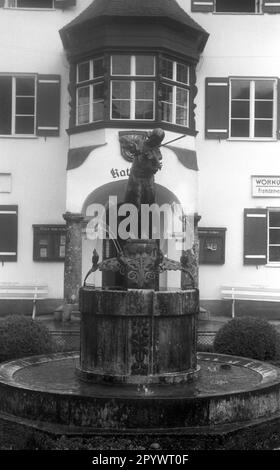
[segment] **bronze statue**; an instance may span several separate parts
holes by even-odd
[[[181,271],[186,275],[185,288],[193,287],[194,283],[194,278],[191,272],[187,268],[188,263],[186,259],[183,255],[180,262],[170,259],[163,255],[159,247],[158,241],[152,239],[152,227],[149,227],[149,239],[145,239],[141,240],[141,205],[144,204],[150,205],[155,203],[155,183],[154,176],[156,172],[162,168],[162,158],[160,147],[165,135],[162,129],[158,128],[149,132],[133,133],[132,135],[122,134],[120,138],[120,142],[127,159],[132,161],[132,165],[127,185],[125,196],[125,202],[133,205],[137,208],[138,214],[138,231],[139,238],[132,240],[128,240],[120,250],[115,257],[107,259],[99,262],[99,256],[94,249],[92,260],[92,266],[85,279],[84,286],[88,277],[97,270],[104,271],[119,272],[126,278],[126,287],[140,289],[144,288],[155,289],[158,283],[158,275],[165,271]]]
[[[141,204],[153,204],[155,201],[155,191],[154,176],[156,172],[162,168],[162,156],[159,148],[165,136],[163,129],[155,129],[152,131],[147,133],[146,138],[137,142],[132,142],[130,150],[134,156],[126,191],[124,202],[134,204],[137,208],[139,212],[141,208]]]

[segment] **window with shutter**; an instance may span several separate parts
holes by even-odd
[[[215,6],[214,11],[218,13],[259,13],[261,5],[260,4],[260,0],[215,0]]]
[[[54,0],[6,0],[6,4],[4,5],[8,8],[23,9],[53,9],[54,5]]]
[[[253,14],[268,13],[272,14],[276,13],[280,13],[280,2],[273,0],[191,0],[191,12],[210,12],[227,14],[236,13],[245,14],[243,13]]]
[[[68,8],[76,5],[76,0],[54,0],[54,7],[58,9],[66,9]]]
[[[59,136],[60,114],[60,76],[56,75],[38,75],[37,94],[37,135],[42,136]]]
[[[206,99],[205,122],[205,136],[209,139],[224,139],[228,138],[229,132],[229,83],[228,78],[206,78]]]
[[[52,8],[61,9],[66,9],[76,5],[76,0],[0,0],[0,7],[12,8],[17,9],[54,9]]]
[[[275,139],[276,135],[276,110],[277,80],[273,79],[246,79],[248,78],[241,79],[230,79],[230,131],[229,135],[231,138],[246,139],[255,139],[259,138],[266,139]]]
[[[267,226],[268,220],[267,213],[267,209],[244,209],[244,265],[265,265],[267,262]]]
[[[227,138],[241,140],[274,140],[280,136],[279,132],[276,127],[280,125],[279,117],[277,123],[277,108],[280,109],[279,102],[278,87],[277,89],[278,80],[274,78],[241,78],[206,78],[206,98],[205,117],[206,121],[205,134],[206,138],[211,139],[225,139]]]
[[[262,8],[264,13],[268,13],[272,14],[276,13],[280,13],[280,4],[279,0],[278,2],[274,0],[263,0],[263,6]]]
[[[60,77],[51,75],[37,76],[35,74],[23,75],[12,75],[0,74],[0,135],[7,136],[23,137],[39,135],[40,136],[55,136],[59,135],[60,106]]]
[[[268,212],[268,263],[275,264],[275,263],[280,264],[280,209],[269,209]]]
[[[18,221],[18,206],[6,206],[1,205],[0,208],[0,262],[13,262],[17,261],[17,243]]]
[[[214,0],[192,0],[191,7],[191,11],[196,12],[212,12],[214,9]]]

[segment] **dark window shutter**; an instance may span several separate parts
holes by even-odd
[[[54,3],[54,7],[58,9],[66,9],[72,6],[75,6],[76,4],[76,0],[55,0]]]
[[[38,75],[37,96],[37,135],[42,136],[59,136],[60,112],[60,76],[56,75]]]
[[[277,94],[276,100],[277,98],[277,120],[276,137],[278,139],[280,139],[280,79],[278,79],[277,84],[277,88],[276,92]]]
[[[1,204],[0,209],[0,262],[6,262],[17,261],[17,243],[18,221],[18,206],[2,206]]]
[[[206,105],[205,114],[205,137],[209,139],[224,139],[228,138],[229,132],[229,82],[228,78],[222,78],[206,78],[206,96],[205,101]]]
[[[191,11],[196,12],[212,12],[214,9],[214,0],[192,0],[191,5]]]
[[[272,14],[275,13],[280,13],[280,3],[275,1],[276,0],[264,0],[263,5],[263,11],[264,13],[268,13]]]
[[[256,209],[244,209],[244,263],[246,265],[263,265],[267,263],[267,210],[258,208]]]

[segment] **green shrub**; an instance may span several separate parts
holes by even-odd
[[[47,328],[43,324],[26,317],[18,315],[13,315],[5,317],[0,323],[0,362],[20,358],[26,356],[38,354],[48,354],[57,350],[56,344]]]
[[[280,345],[280,335],[274,327],[265,320],[249,317],[240,318],[234,319],[225,324],[216,334],[214,342],[214,352],[252,358],[259,360],[274,360],[278,358]]]

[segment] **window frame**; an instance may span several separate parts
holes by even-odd
[[[271,267],[276,266],[274,267],[279,267],[280,265],[280,259],[277,261],[270,260],[270,247],[272,246],[276,246],[280,247],[280,243],[278,244],[274,244],[270,243],[270,230],[280,230],[280,226],[278,227],[274,227],[270,226],[270,213],[273,212],[278,212],[280,217],[280,207],[268,207],[267,210],[267,266]]]
[[[75,81],[76,93],[76,126],[78,127],[105,121],[104,120],[105,98],[94,101],[93,98],[94,93],[93,92],[94,86],[103,84],[105,88],[105,74],[94,77],[94,62],[103,59],[103,69],[104,67],[104,56],[98,56],[91,59],[80,62],[76,64],[76,77]],[[86,105],[79,105],[79,90],[88,87],[89,89],[89,100],[88,104],[89,108],[89,121],[85,122],[79,123],[79,108],[82,106],[88,106]],[[85,63],[89,63],[89,79],[79,81],[79,67]],[[103,102],[103,119],[93,120],[94,112],[94,102],[98,103]]]
[[[233,141],[277,141],[277,122],[278,92],[279,94],[278,85],[278,79],[275,77],[237,77],[229,77],[229,101],[228,105],[229,109],[228,134],[228,140]],[[272,114],[272,118],[255,118],[255,83],[258,81],[262,81],[273,82],[273,100],[262,100],[265,101],[272,101],[273,107]],[[249,96],[249,119],[243,118],[232,118],[232,101],[238,101],[237,99],[233,100],[232,97],[232,81],[250,81]],[[255,122],[259,120],[263,121],[267,120],[272,121],[272,137],[263,137],[255,136],[255,129],[254,131],[255,123]],[[241,137],[243,136],[232,136],[232,120],[249,120],[249,136]],[[245,100],[239,100],[244,102]]]
[[[125,51],[113,51],[93,56],[85,55],[80,57],[71,64],[70,79],[70,93],[73,105],[70,115],[68,134],[70,135],[98,128],[104,125],[114,128],[118,123],[121,128],[131,124],[140,129],[146,122],[148,126],[152,124],[162,125],[167,129],[191,135],[196,135],[193,108],[193,100],[196,93],[194,87],[195,76],[193,72],[193,63],[186,58],[164,55],[156,51],[139,51],[135,52]],[[78,116],[79,106],[79,89],[87,86],[92,87],[93,83],[104,80],[104,116],[102,120],[92,121],[92,112],[90,109],[88,122],[79,122]],[[113,113],[113,103],[112,90],[114,81],[130,83],[129,96],[125,92],[124,95],[130,103],[129,109],[124,109],[123,118],[121,112]],[[162,120],[160,90],[160,86],[162,82],[173,87],[173,120]],[[162,77],[160,67],[162,59],[171,61],[174,69],[172,79],[176,77],[176,82],[167,78]],[[136,98],[136,88],[137,82],[153,82],[153,90],[148,89],[145,97],[141,98],[141,91],[139,94],[140,98]],[[93,78],[92,69],[92,61],[103,58],[104,72],[103,76]],[[135,112],[135,105],[138,100],[150,102],[151,106],[146,109],[139,109],[138,118]],[[113,71],[113,62],[114,56],[127,56],[129,60],[125,60],[121,68],[121,62],[115,61],[116,67]],[[153,58],[153,67],[151,61],[137,63],[137,56],[143,57],[147,56]],[[89,96],[83,105],[92,105],[92,100]],[[180,99],[183,101],[177,103],[176,94],[181,93]],[[84,64],[85,70],[80,69]],[[118,72],[124,72],[123,76]],[[183,93],[187,90],[187,96]],[[88,64],[89,71],[85,65]],[[179,120],[184,121],[182,125]],[[185,67],[180,70],[180,66]],[[183,120],[181,115],[183,110]],[[137,69],[138,75],[135,75]],[[115,99],[118,99],[116,94]]]
[[[42,11],[40,10],[50,11],[55,10],[55,4],[54,0],[50,0],[52,1],[52,7],[42,7],[38,6],[34,7],[20,6],[18,6],[18,0],[12,0],[15,2],[15,6],[9,5],[9,1],[11,0],[6,0],[4,8],[8,9],[23,10],[35,10]],[[39,4],[39,1],[38,2]]]
[[[13,236],[12,237],[10,233],[9,235],[9,240],[13,242],[13,249],[16,251],[12,251],[10,250],[5,252],[1,252],[1,246],[0,249],[0,262],[4,263],[5,262],[17,262],[18,258],[18,206],[16,205],[10,205],[4,204],[6,205],[0,205],[0,215],[6,216],[4,215],[6,215],[10,216],[13,224],[14,225],[13,230],[15,230],[15,232]],[[15,220],[12,220],[13,216],[15,216]]]
[[[155,103],[156,105],[155,81],[135,79],[136,80],[122,80],[119,79],[115,80],[110,80],[110,120],[115,122],[116,121],[132,121],[151,122],[155,121]],[[130,118],[115,118],[112,116],[113,110],[113,102],[117,100],[120,101],[128,101],[130,104]],[[136,104],[138,101],[153,102],[153,115],[152,119],[145,118],[145,119],[136,118]],[[130,98],[124,99],[113,99],[113,83],[116,82],[124,83],[125,82],[130,84]],[[136,99],[136,83],[153,83],[153,99]]]
[[[0,129],[0,138],[32,138],[36,137],[37,110],[37,101],[38,93],[37,95],[38,81],[38,76],[35,74],[13,74],[1,73],[0,77],[6,77],[11,78],[12,89],[11,96],[11,134],[2,134]],[[16,111],[17,98],[21,97],[30,97],[34,98],[34,114],[27,114],[25,115],[17,114]],[[16,80],[19,78],[33,78],[34,82],[34,95],[17,95],[16,86]],[[16,133],[16,117],[34,117],[34,124],[33,133]]]
[[[110,57],[110,105],[110,120],[114,122],[130,121],[145,122],[154,122],[156,119],[156,54],[148,54],[140,53],[138,54],[111,54]],[[130,118],[117,118],[113,117],[113,101],[117,101],[113,97],[113,82],[130,83],[130,98],[121,100],[118,101],[130,101]],[[117,55],[130,56],[130,74],[119,74],[113,73],[113,57]],[[148,56],[153,58],[153,74],[136,74],[136,61],[138,56]],[[153,116],[151,119],[144,119],[136,118],[136,101],[141,101],[152,102],[153,106],[152,110]],[[145,100],[145,99],[136,99],[136,84],[140,82],[153,83],[153,98]]]
[[[164,103],[172,105],[172,121],[164,120],[161,113],[160,120],[162,122],[182,127],[190,128],[190,96],[191,92],[190,77],[190,66],[182,62],[163,56],[160,59],[160,61],[166,61],[172,63],[172,78],[169,78],[160,73],[160,86],[165,85],[172,87],[172,102],[167,102],[162,99],[158,100],[160,104]],[[187,82],[177,81],[178,69],[178,65],[184,65],[188,70],[187,74],[188,74]],[[181,124],[177,122],[177,108],[182,108],[187,110],[187,124]],[[183,90],[187,91],[187,106],[177,105],[177,96],[178,90]]]
[[[222,15],[256,15],[263,14],[263,0],[255,0],[255,11],[248,12],[236,11],[217,11],[216,7],[217,1],[215,0],[213,2],[213,14]]]

